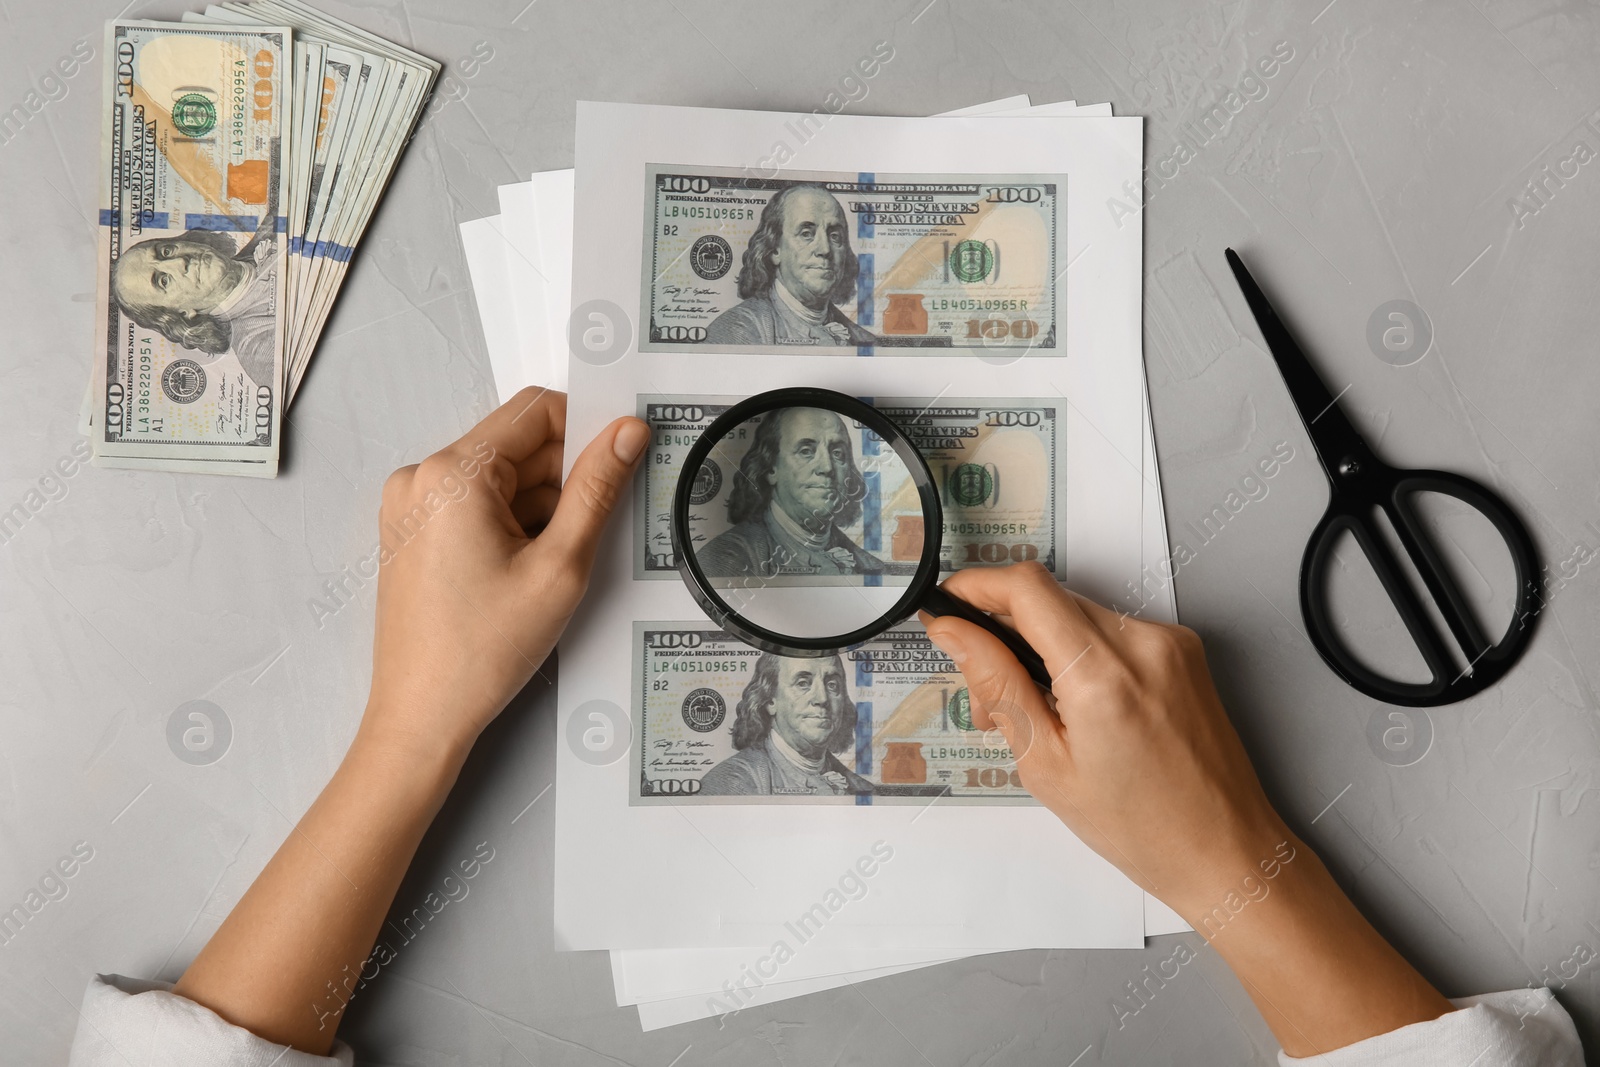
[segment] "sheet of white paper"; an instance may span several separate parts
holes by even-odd
[[[1143,557],[1145,564],[1151,565],[1170,556],[1148,396],[1147,380],[1144,386],[1145,407],[1141,462],[1145,483],[1142,502],[1143,524]],[[1154,936],[1187,931],[1192,929],[1180,916],[1158,899],[1146,893],[1144,909],[1146,936]],[[1110,102],[1088,105],[1076,105],[1072,100],[1056,103],[1032,106],[1016,113],[1034,117],[1067,116],[1090,117],[1109,117],[1113,113]],[[1143,612],[1143,616],[1158,621],[1173,623],[1178,621],[1172,584],[1168,582],[1153,596]]]
[[[491,362],[503,357],[508,344],[516,349],[524,366],[521,373],[508,375],[504,383],[496,374],[496,393],[503,404],[519,389],[534,384],[566,392],[568,380],[567,316],[570,311],[574,170],[570,168],[533,173],[529,182],[499,186],[498,195],[502,213],[493,224],[506,260],[503,272],[479,285],[478,276],[493,271],[494,261],[481,237],[474,237],[475,247],[466,249],[485,338],[493,333],[497,342],[491,346]],[[1030,106],[1026,94],[981,103],[946,114],[952,116],[1010,112]],[[1069,115],[1074,105],[1071,100],[1044,106]],[[1082,112],[1109,115],[1109,104],[1086,106]],[[485,285],[495,288],[497,299],[485,299]],[[483,229],[475,223],[463,223],[463,234],[468,226]]]
[[[534,203],[535,190],[532,184],[525,182],[500,186],[498,191],[505,245],[506,272],[510,282],[513,297],[509,311],[516,324],[519,356],[526,377],[548,379],[549,355],[542,331],[550,313],[546,305],[553,297],[541,257],[544,240],[538,226]]]
[[[743,967],[760,961],[761,949],[667,949],[659,950],[611,950],[611,958],[618,1005],[667,1000],[683,1000],[685,1004],[650,1017],[681,1022],[726,1011],[712,1003],[699,1004],[700,1014],[691,1014],[697,995],[708,1000],[727,981],[738,981]],[[866,979],[866,973],[892,967],[891,973],[945,961],[938,951],[894,950],[846,950],[834,952],[817,949],[788,961],[781,972],[786,980],[764,994],[765,1003]],[[1170,556],[1147,393],[1147,413],[1141,462],[1146,480],[1143,500],[1144,556],[1147,564]],[[1146,893],[1144,900],[1145,937],[1190,931],[1192,927],[1160,900]],[[1177,621],[1171,583],[1167,583],[1151,600],[1142,615],[1160,621]]]
[[[998,114],[1015,114],[1033,117],[1112,117],[1112,104],[1108,102],[1080,106],[1070,99],[1054,103],[1031,106],[1014,112],[1005,111]]]
[[[618,1005],[663,1002],[641,1009],[641,1024],[647,1029],[708,1017],[728,1010],[722,982],[737,982],[764,954],[760,949],[669,949],[661,950],[611,950],[611,960]],[[831,951],[816,949],[787,961],[780,972],[784,981],[764,983],[760,1003],[768,1003],[945,961],[937,951],[894,950]],[[1147,563],[1170,555],[1151,424],[1147,418],[1142,460],[1146,480],[1144,495],[1144,557]],[[1144,898],[1145,937],[1190,931],[1191,927],[1165,904],[1147,893]],[[1151,601],[1142,615],[1162,621],[1177,621],[1170,582]]]
[[[1154,574],[1156,565],[1171,556],[1149,401],[1147,380],[1145,390],[1145,418],[1141,462],[1144,475],[1143,510],[1143,555],[1145,564]],[[1192,927],[1167,905],[1147,892],[1144,897],[1144,920],[1146,937],[1191,931]],[[1140,617],[1176,624],[1178,616],[1173,582],[1164,582],[1142,612]]]
[[[981,103],[962,108],[940,113],[940,117],[978,116],[1024,110],[1030,107],[1030,98],[1025,94],[1019,95]],[[1062,101],[1063,105],[1072,106],[1074,101]]]
[[[545,319],[544,329],[548,340],[544,349],[547,380],[551,388],[567,392],[569,345],[567,333],[572,280],[574,170],[568,169],[533,174],[531,181],[540,237],[540,257],[546,282]],[[537,344],[537,337],[529,339]]]
[[[717,1014],[727,1009],[711,999],[725,981],[738,981],[742,968],[760,960],[761,950],[691,949],[611,950],[611,958],[618,1005],[651,1001],[684,1001],[640,1015],[666,1025]],[[767,1003],[867,979],[867,975],[889,968],[889,974],[945,961],[939,953],[910,950],[847,950],[836,952],[818,949],[795,957],[784,965],[782,983],[769,983],[762,1002]],[[1142,456],[1145,485],[1143,501],[1144,557],[1147,565],[1170,556],[1147,390],[1147,408]],[[1160,900],[1146,893],[1144,900],[1145,937],[1191,931],[1192,927]],[[1171,583],[1166,583],[1151,600],[1142,615],[1159,621],[1176,622],[1176,607]]]
[[[926,962],[879,968],[847,975],[779,982],[770,982],[759,988],[749,987],[737,1004],[725,993],[720,997],[703,993],[676,998],[637,1003],[642,1031],[649,1031],[722,1014],[728,1012],[798,997],[848,984],[855,984],[930,965]]]
[[[618,1004],[634,1003],[718,990],[722,982],[737,978],[741,964],[750,953],[733,950],[668,949],[664,950],[611,950]],[[785,965],[784,974],[792,979],[832,975],[837,985],[858,977],[860,971],[915,963],[918,956],[923,966],[939,961],[936,951],[871,950],[830,952],[815,950]],[[1166,556],[1167,537],[1155,464],[1153,436],[1147,417],[1142,452],[1143,471],[1147,480],[1143,497],[1145,560]],[[947,117],[964,114],[1009,114],[1051,116],[1111,116],[1110,103],[1077,106],[1072,100],[1031,107],[1011,107],[1003,100],[943,114]],[[1155,898],[1147,895],[1145,907],[1146,936],[1190,929],[1177,915]],[[1162,604],[1152,601],[1146,615],[1174,622],[1169,586],[1162,591]]]
[[[619,1004],[639,999],[660,999],[699,986],[709,990],[717,987],[716,975],[737,975],[738,950],[648,950],[613,954]],[[565,234],[562,251],[552,259],[539,250],[533,258],[543,266],[556,309],[568,304],[572,170],[535,174],[532,184],[555,190],[540,198],[542,232]],[[791,961],[784,972],[802,979],[825,973],[857,979],[861,970],[891,965],[935,962],[936,953],[896,950],[870,952],[812,949],[803,961]],[[1144,497],[1145,535],[1144,556],[1147,561],[1168,555],[1159,480],[1148,473],[1154,471],[1153,435],[1147,422],[1142,449],[1147,476]],[[1152,935],[1190,929],[1182,920],[1154,898],[1146,898],[1146,933]],[[1043,114],[1106,114],[1110,105],[1075,107],[1068,101],[1034,109]],[[1174,618],[1168,586],[1145,610],[1150,617]],[[507,309],[508,302],[479,302],[487,335],[493,330],[490,320],[494,308]],[[1006,109],[1009,100],[967,108],[965,113],[992,113]],[[628,957],[636,960],[630,981],[644,996],[630,995],[624,976]],[[504,397],[524,383],[551,379],[530,373],[529,382],[517,381],[500,390]],[[704,962],[695,967],[697,955]]]
[[[975,949],[1067,945],[1139,946],[1143,931],[1143,896],[1038,807],[792,807],[726,806],[653,808],[628,805],[628,762],[593,768],[564,749],[559,752],[556,937],[563,948],[769,944],[877,840],[894,847],[866,893],[817,935],[818,947],[871,946]],[[1084,359],[1029,358],[1007,367],[951,357],[795,358],[748,355],[661,356],[632,353],[606,368],[573,361],[569,433],[581,438],[632,407],[639,391],[718,392],[734,379],[758,388],[810,383],[876,396],[929,382],[956,395],[1041,395],[1060,389],[1075,402],[1069,425],[1068,577],[1076,587],[1109,600],[1139,571],[1141,518],[1142,478],[1119,459],[1142,449],[1142,364],[1139,357],[1139,225],[1117,226],[1103,204],[1140,173],[1142,132],[1140,120],[919,119],[914,137],[904,122],[839,115],[806,148],[808,170],[919,173],[962,170],[944,146],[984,139],[986,172],[1067,174],[1068,232],[1057,262],[1094,261],[1061,273],[1068,350]],[[580,106],[574,303],[604,298],[619,308],[639,308],[638,277],[614,266],[639,258],[644,164],[666,159],[737,168],[787,116],[585,104]],[[560,722],[583,700],[604,699],[628,708],[631,634],[616,618],[694,619],[699,614],[683,588],[627,580],[631,532],[627,505],[604,539],[591,597],[564,641]],[[1005,909],[979,905],[997,895],[1010,901]],[[933,879],[947,888],[935,896],[924,890]]]
[[[526,370],[521,361],[516,321],[510,310],[514,302],[511,280],[506,270],[507,242],[501,230],[501,215],[461,223],[460,228],[464,253],[468,266],[497,393],[502,403],[528,382]]]
[[[647,950],[635,953],[613,952],[620,1004],[638,999],[628,992],[624,981],[625,957],[637,957],[632,985],[654,1000],[697,985],[710,990],[717,986],[716,976],[734,974],[738,965],[731,950]],[[540,198],[542,233],[563,233],[567,239],[556,259],[544,255],[542,249],[534,259],[542,261],[555,308],[566,307],[570,283],[568,272],[571,225],[570,213],[572,170],[535,174],[533,183],[555,191]],[[869,953],[813,949],[798,969],[792,962],[786,972],[804,978],[816,973],[839,973],[912,962],[911,955],[923,957],[923,962],[932,962],[936,953],[897,951]],[[1147,421],[1142,446],[1146,477],[1143,506],[1145,531],[1144,560],[1161,559],[1168,554],[1159,480],[1151,474],[1156,469],[1153,436]],[[1146,933],[1152,935],[1190,929],[1178,916],[1152,897],[1145,901]],[[1036,115],[1109,114],[1109,104],[1074,107],[1069,101],[1034,108]],[[1145,610],[1149,617],[1175,619],[1169,585]],[[1008,100],[967,108],[964,113],[992,113],[1007,109]],[[491,328],[488,320],[492,309],[506,304],[480,303],[487,333]]]
[[[787,983],[832,977],[839,986],[863,973],[889,967],[927,966],[964,955],[978,955],[982,952],[955,954],[924,949],[826,949],[800,945],[792,957],[777,965],[769,957],[770,947],[695,949],[611,950],[614,983],[618,1005],[672,999],[720,992],[725,983],[736,983],[763,969],[773,973],[766,983]]]

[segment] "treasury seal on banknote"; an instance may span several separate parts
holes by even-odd
[[[715,461],[707,460],[696,471],[690,494],[690,503],[696,506],[701,506],[716,498],[723,485],[723,476],[720,468]]]
[[[205,372],[198,363],[189,359],[181,359],[169,364],[162,372],[161,387],[168,399],[177,404],[190,404],[205,393],[206,377]]]
[[[691,265],[698,276],[705,280],[716,280],[726,275],[733,261],[732,248],[726,240],[716,234],[708,234],[697,239],[691,250]]]
[[[702,687],[694,690],[685,697],[681,709],[684,722],[692,730],[703,733],[716,729],[724,721],[726,710],[726,702],[716,690]]]

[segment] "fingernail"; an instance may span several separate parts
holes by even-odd
[[[624,424],[617,432],[614,439],[614,452],[621,461],[631,464],[637,460],[649,439],[649,427],[641,421],[633,420]]]
[[[940,649],[945,652],[958,667],[967,659],[968,651],[964,643],[957,635],[941,630],[938,634],[930,633],[929,636]]]

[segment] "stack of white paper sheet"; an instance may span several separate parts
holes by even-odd
[[[714,173],[742,170],[771,151],[773,132],[810,116],[582,104],[576,171],[546,172],[500,190],[501,214],[460,227],[500,399],[531,383],[570,390],[567,439],[582,442],[619,414],[642,414],[647,396],[737,397],[784,385],[817,385],[864,397],[1054,397],[1064,416],[1058,575],[1075,588],[1157,619],[1175,620],[1170,582],[1146,602],[1140,572],[1169,555],[1140,350],[1141,226],[1107,207],[1141,179],[1141,120],[1110,118],[1110,105],[1033,107],[1015,97],[925,121],[832,116],[779,177],[986,174],[1053,176],[1066,201],[1057,219],[1055,298],[1060,346],[1011,361],[966,354],[814,354],[645,351],[651,271],[640,268],[653,238],[647,167]],[[670,801],[641,795],[639,622],[707,622],[676,578],[638,572],[638,500],[622,504],[601,547],[590,595],[563,643],[557,718],[562,739],[582,736],[596,708],[612,709],[626,737],[614,760],[600,764],[564,740],[559,756],[555,935],[560,949],[610,949],[618,1004],[637,1003],[643,1028],[652,1029],[988,951],[1036,947],[1142,947],[1144,936],[1188,928],[1094,855],[1043,808],[1024,803],[967,805],[959,796],[896,805],[879,797],[825,798],[823,803],[729,803],[725,797]],[[632,340],[614,362],[569,359],[570,308],[622,308]]]

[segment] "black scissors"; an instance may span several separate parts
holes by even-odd
[[[1466,477],[1436,470],[1399,470],[1380,462],[1343,413],[1236,254],[1229,248],[1225,254],[1301,417],[1331,486],[1330,505],[1312,534],[1300,566],[1300,600],[1312,642],[1330,668],[1355,689],[1378,699],[1403,706],[1426,707],[1454,703],[1487,689],[1509,671],[1530,642],[1541,602],[1534,582],[1540,572],[1539,555],[1525,526],[1497,494]],[[1327,587],[1335,543],[1342,531],[1349,531],[1366,555],[1422,655],[1432,677],[1427,683],[1400,682],[1378,675],[1354,658],[1337,635],[1328,610]],[[1518,599],[1512,622],[1498,642],[1491,644],[1424,527],[1413,501],[1423,492],[1446,494],[1462,501],[1487,517],[1505,540],[1515,565]],[[1379,508],[1386,516],[1464,656],[1464,669],[1457,661],[1431,619],[1374,519]]]

